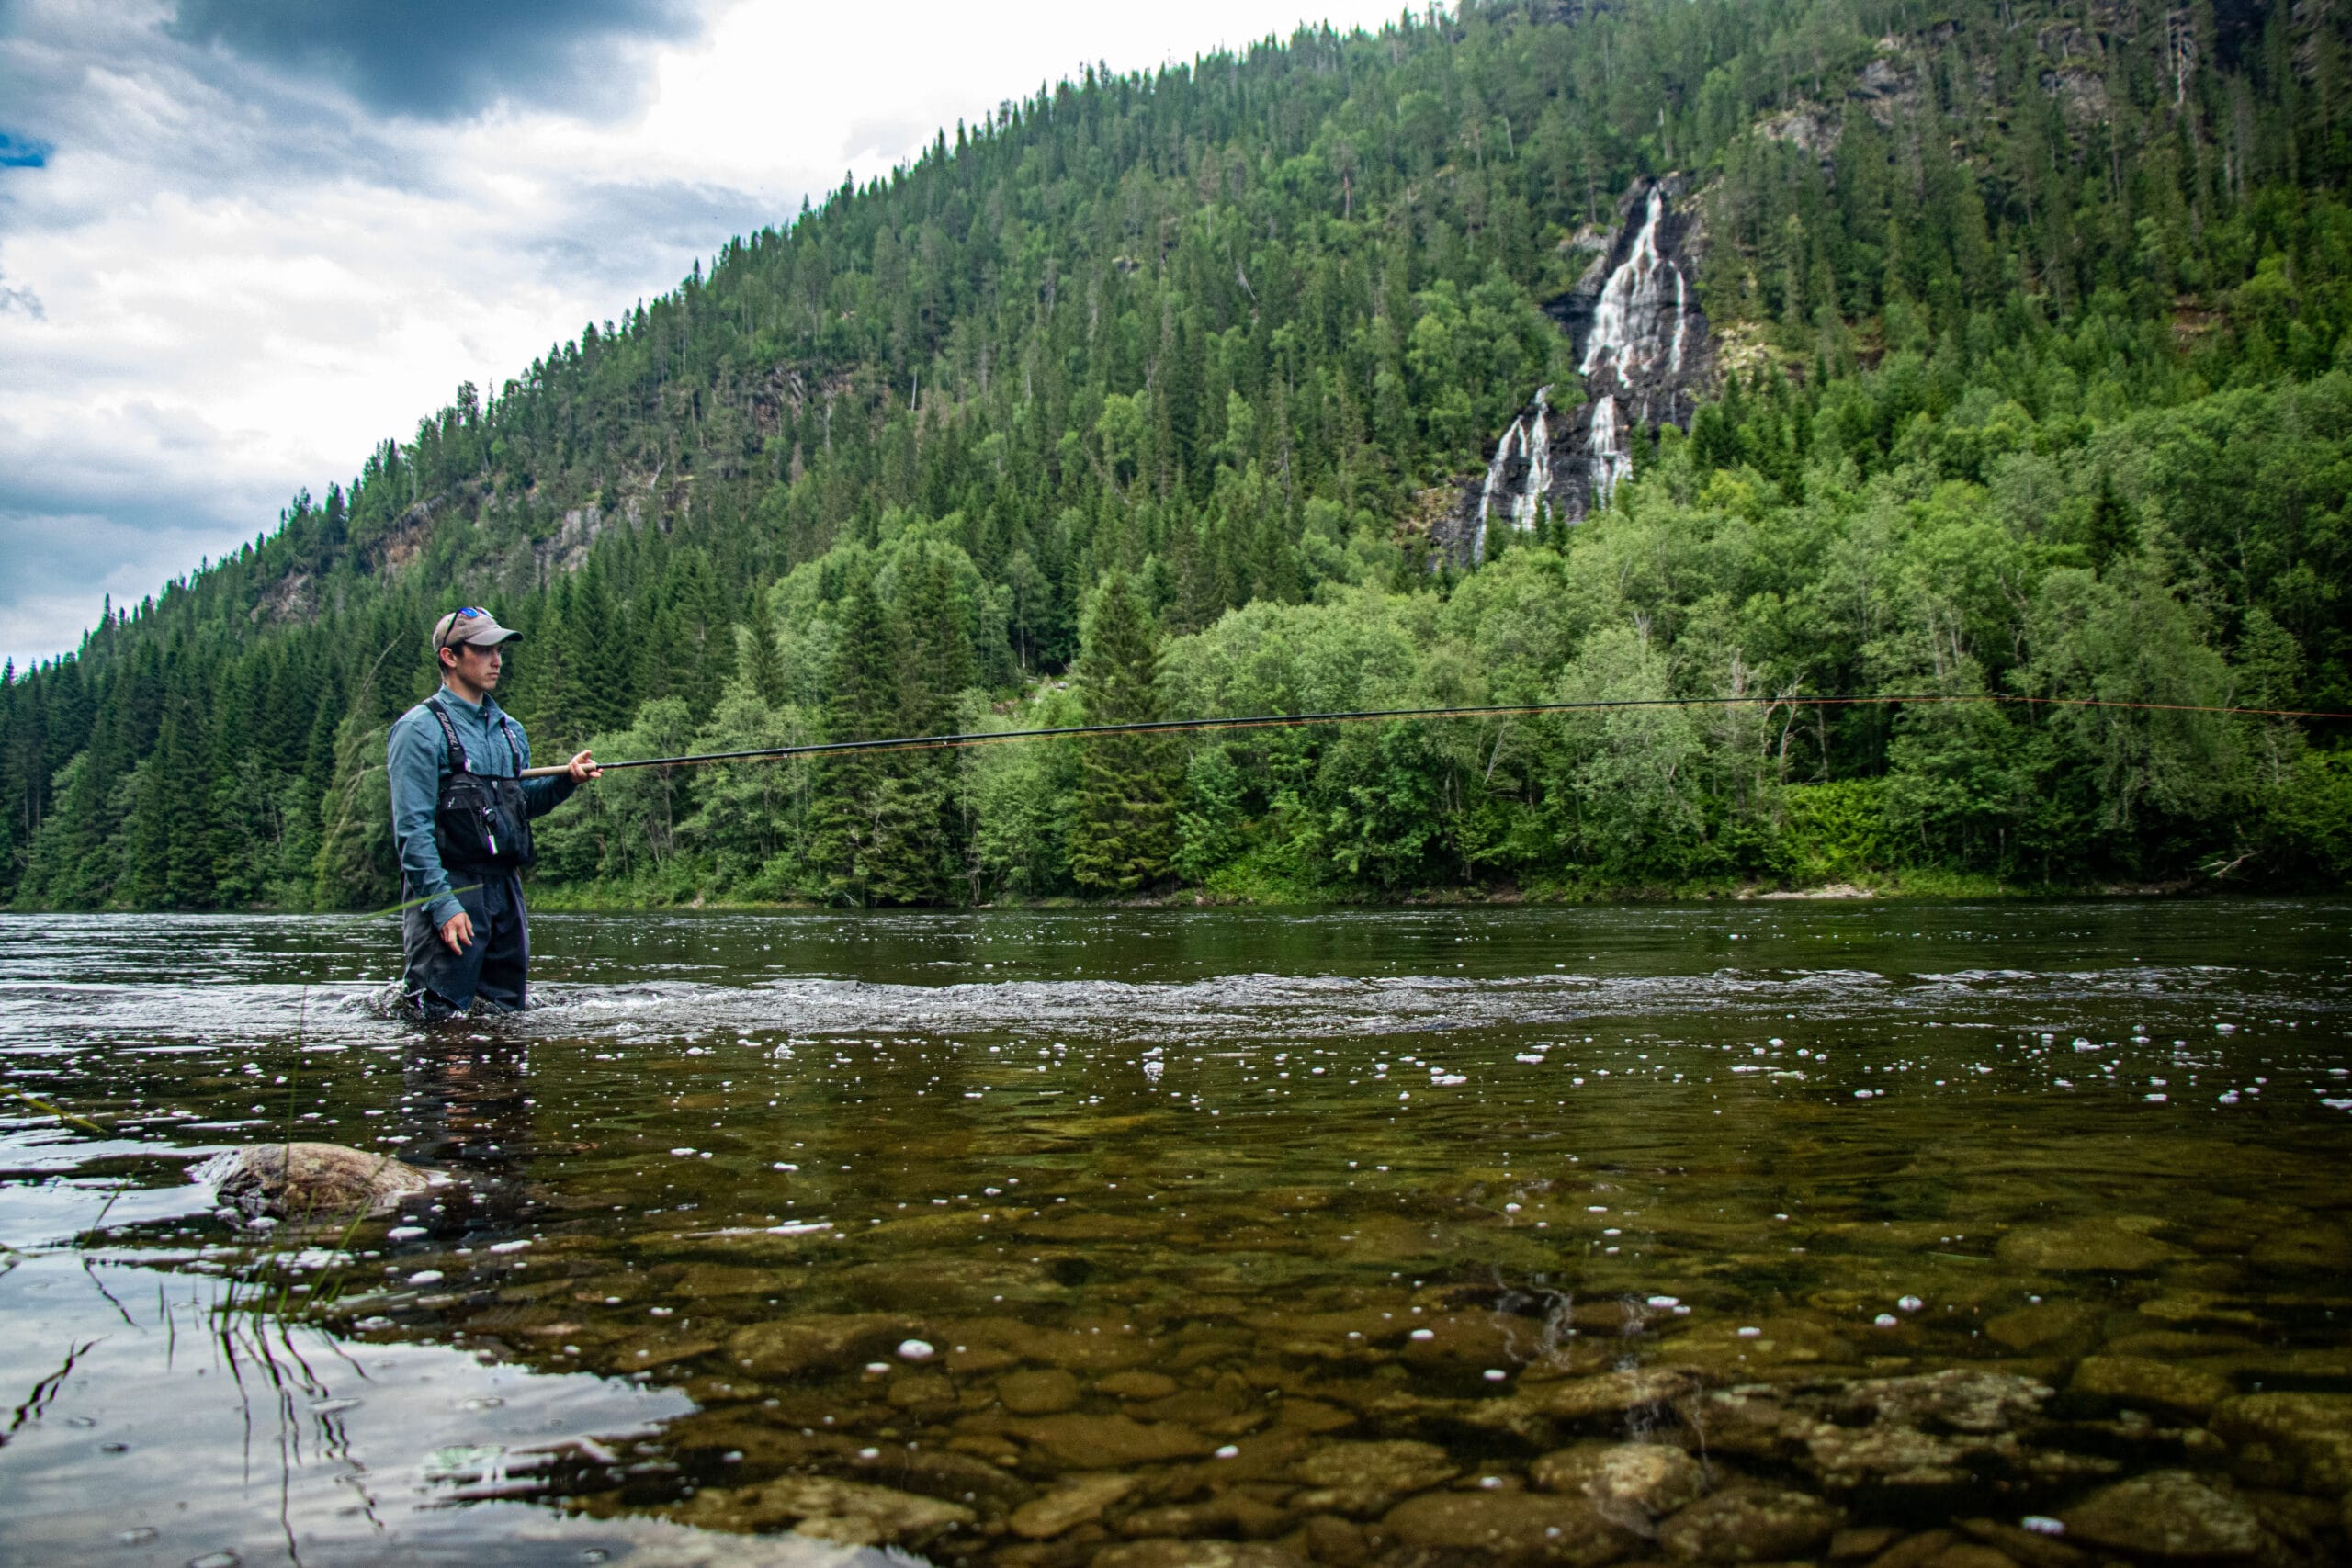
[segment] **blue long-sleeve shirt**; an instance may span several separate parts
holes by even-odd
[[[393,836],[403,879],[403,900],[430,897],[424,911],[434,925],[441,925],[462,910],[438,852],[433,826],[443,782],[452,772],[453,761],[442,727],[422,703],[396,719],[389,734],[387,761]],[[504,714],[487,693],[481,705],[469,704],[446,686],[435,694],[458,735],[474,774],[489,777],[513,777],[530,765],[529,743],[521,725]],[[525,780],[522,786],[527,813],[536,818],[566,800],[577,786],[568,775]]]

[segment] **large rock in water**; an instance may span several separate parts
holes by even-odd
[[[331,1144],[297,1142],[250,1145],[209,1159],[193,1173],[194,1179],[212,1187],[220,1201],[253,1216],[325,1219],[380,1211],[446,1180],[389,1156]]]

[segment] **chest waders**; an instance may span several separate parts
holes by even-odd
[[[454,895],[474,927],[473,940],[454,954],[441,939],[439,928],[422,907],[406,910],[402,918],[407,997],[426,1021],[464,1013],[478,999],[499,1010],[520,1010],[526,999],[527,921],[515,873],[535,859],[530,829],[520,778],[477,773],[447,710],[436,697],[423,705],[440,725],[448,749],[449,770],[440,785],[434,820],[435,843]],[[501,712],[497,718],[516,774],[525,763],[520,739],[512,720]]]

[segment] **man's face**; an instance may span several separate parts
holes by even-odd
[[[447,651],[454,657],[453,671],[461,679],[470,685],[485,691],[495,689],[503,669],[503,649],[497,646],[485,647],[469,643],[453,645]]]

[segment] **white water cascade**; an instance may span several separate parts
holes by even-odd
[[[1588,458],[1594,505],[1605,506],[1617,483],[1632,475],[1632,455],[1624,449],[1624,430],[1615,396],[1604,394],[1594,402],[1588,439]]]
[[[1688,331],[1688,284],[1679,266],[1663,257],[1657,246],[1658,230],[1667,211],[1663,189],[1653,185],[1629,256],[1609,276],[1595,307],[1591,331],[1579,368],[1589,385],[1598,375],[1614,376],[1618,387],[1630,389],[1634,379],[1662,367],[1668,376],[1682,371]],[[1615,485],[1631,472],[1631,457],[1625,450],[1623,420],[1615,396],[1605,392],[1593,399],[1587,445],[1591,505],[1605,506]]]
[[[1487,526],[1498,498],[1508,498],[1510,517],[1513,527],[1523,530],[1534,528],[1551,484],[1548,385],[1536,389],[1532,414],[1516,418],[1504,434],[1489,464],[1482,487],[1470,556],[1474,561],[1484,558]],[[1527,468],[1523,484],[1514,491],[1509,486],[1508,468],[1513,458],[1524,458]]]

